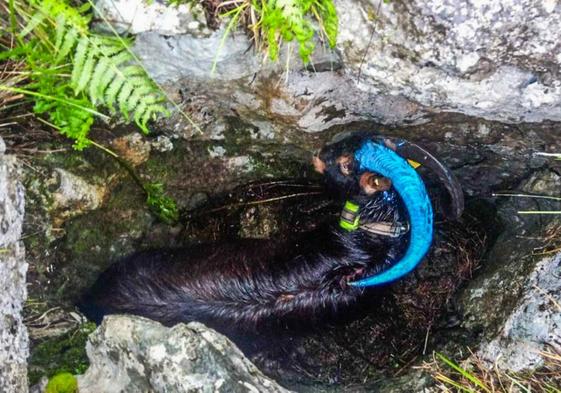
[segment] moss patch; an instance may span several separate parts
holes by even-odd
[[[78,390],[78,386],[76,378],[72,374],[67,372],[63,372],[56,375],[51,378],[48,383],[46,387],[45,393],[76,393]]]
[[[29,383],[32,385],[37,383],[42,376],[46,376],[50,378],[57,374],[62,373],[81,374],[85,372],[89,364],[86,354],[85,347],[88,335],[95,330],[95,324],[91,323],[85,323],[79,327],[59,337],[48,339],[38,344],[32,349],[29,361]],[[63,390],[55,390],[52,392],[66,392]]]

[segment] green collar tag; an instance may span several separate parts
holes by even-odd
[[[340,216],[340,220],[339,223],[340,227],[348,231],[353,231],[358,230],[359,226],[360,215],[358,214],[359,210],[359,205],[351,201],[346,201],[346,202]]]

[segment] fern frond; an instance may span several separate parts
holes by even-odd
[[[29,12],[24,16],[28,21],[23,33],[27,34],[35,33],[37,46],[26,53],[35,75],[43,75],[33,79],[29,86],[39,92],[39,96],[57,98],[52,100],[44,99],[36,100],[36,113],[48,113],[51,122],[64,134],[74,139],[77,149],[87,145],[87,134],[92,123],[95,106],[105,106],[114,114],[118,113],[126,123],[134,119],[143,132],[148,132],[147,122],[158,115],[168,113],[162,104],[165,100],[162,93],[141,66],[136,65],[136,60],[128,48],[126,39],[98,35],[90,33],[88,27],[90,17],[83,14],[90,6],[75,8],[68,5],[67,0],[27,0]]]
[[[125,83],[125,79],[121,74],[113,75],[114,77],[108,87],[105,93],[105,104],[113,114],[115,111],[114,105],[117,100],[117,95],[118,97],[119,92]]]
[[[149,105],[147,102],[143,101],[139,103],[137,112],[134,115],[134,120],[137,125],[145,134],[149,132],[148,131],[146,124],[150,119],[151,117],[151,112],[147,109]]]
[[[147,76],[143,68],[133,64],[134,60],[129,52],[123,48],[119,42],[99,36],[81,36],[74,51],[73,68],[70,83],[76,95],[86,91],[93,103],[107,106],[113,114],[117,111],[115,105],[123,119],[128,122],[131,113],[135,113],[135,118],[144,118],[144,112],[148,110],[152,113],[166,113],[161,108],[153,106],[163,101],[163,98],[154,84]],[[139,122],[143,131],[146,130],[146,123]],[[151,97],[143,102],[142,97]],[[136,115],[137,110],[141,112]]]
[[[226,1],[222,0],[222,4],[236,3],[240,5],[221,14],[222,17],[230,16],[231,20],[226,30],[225,36],[233,24],[239,19],[247,31],[251,31],[256,45],[267,51],[269,56],[273,60],[277,60],[281,44],[289,42],[296,41],[301,59],[307,64],[315,48],[314,36],[318,35],[321,39],[327,42],[331,48],[335,47],[338,31],[338,18],[333,0],[245,0],[237,2]],[[239,15],[243,11],[246,15]]]
[[[123,50],[111,57],[110,56],[111,62],[115,67],[121,67],[125,66],[131,61],[131,57],[129,53],[125,50]]]
[[[149,95],[152,91],[152,87],[147,85],[143,84],[135,88],[131,95],[129,96],[127,104],[129,107],[136,108],[137,112],[142,110],[139,105],[142,102],[148,104],[152,104],[156,101],[154,97]],[[143,100],[141,99],[146,98]]]
[[[94,66],[96,66],[96,60],[94,56],[94,53],[90,51],[87,55],[87,57],[83,66],[81,74],[74,87],[75,92],[81,92],[85,89],[87,84],[92,78],[94,71]]]
[[[26,36],[31,32],[48,17],[47,16],[46,14],[40,11],[34,14],[31,18],[28,23],[21,32],[20,35],[22,38]]]
[[[59,63],[59,62],[67,57],[78,41],[79,33],[77,29],[70,27],[66,32],[63,39],[62,39],[60,47],[55,48],[56,52],[55,63]]]
[[[142,108],[143,104],[142,102],[139,106],[139,110],[135,114],[135,122],[139,128],[140,128],[146,133],[148,133],[147,122],[155,118],[159,114],[164,114],[168,113],[166,108],[161,105],[147,104],[146,107],[147,109]]]
[[[119,93],[118,98],[118,102],[119,108],[122,114],[127,121],[129,119],[128,106],[128,101],[130,96],[135,88],[134,84],[130,83],[129,81],[125,81]]]
[[[75,88],[78,84],[78,82],[82,76],[85,62],[88,55],[92,53],[88,53],[89,45],[89,40],[83,36],[78,42],[74,55],[73,64],[71,79],[71,85]],[[78,90],[75,89],[75,92],[78,93]]]
[[[59,52],[58,51],[62,45],[63,39],[67,31],[66,26],[66,19],[63,14],[61,14],[56,17],[55,24],[55,51]]]
[[[327,37],[328,43],[331,48],[334,48],[336,44],[336,40],[338,33],[338,22],[339,22],[335,6],[332,0],[318,0],[318,5],[320,17],[321,20],[317,20],[322,26],[324,30]]]
[[[139,78],[139,77],[145,80],[144,75],[144,71],[141,67],[134,65],[130,65],[132,66],[128,66],[122,70],[123,74],[127,79],[132,78]]]
[[[96,66],[89,85],[89,95],[90,99],[94,105],[99,101],[102,102],[103,100],[103,93],[111,81],[114,76],[109,73],[110,65],[109,59],[104,57],[99,60]]]

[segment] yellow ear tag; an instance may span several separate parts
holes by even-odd
[[[407,159],[407,162],[415,169],[416,169],[421,166],[421,164],[413,160],[409,159]]]

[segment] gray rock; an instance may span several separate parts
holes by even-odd
[[[270,119],[276,119],[278,124],[285,124],[306,132],[319,132],[334,126],[362,120],[373,120],[385,124],[422,122],[424,114],[418,105],[400,96],[373,93],[359,90],[354,81],[338,72],[316,72],[301,70],[296,64],[288,73],[278,64],[261,64],[253,51],[248,51],[250,43],[244,35],[237,33],[228,38],[224,47],[218,52],[222,29],[203,39],[196,39],[186,36],[163,36],[152,33],[139,35],[135,44],[135,51],[143,61],[151,76],[170,90],[169,94],[174,95],[174,89],[180,88],[189,102],[190,110],[198,124],[212,127],[214,122],[209,122],[206,113],[224,114],[234,110],[261,130],[264,123],[269,123]],[[213,62],[217,58],[216,72],[211,73]],[[262,133],[271,134],[270,125]],[[167,53],[163,60],[160,53]]]
[[[318,132],[334,126],[361,120],[373,120],[383,123],[420,122],[424,114],[416,104],[398,95],[365,92],[358,89],[354,80],[337,71],[341,65],[338,57],[334,52],[323,51],[319,45],[313,59],[316,71],[305,70],[299,58],[293,54],[290,59],[290,67],[286,70],[287,54],[283,51],[277,64],[262,59],[263,55],[251,50],[251,42],[243,32],[231,32],[223,43],[225,26],[207,36],[196,38],[188,34],[163,35],[153,31],[145,32],[137,36],[134,49],[151,76],[166,88],[170,96],[176,96],[179,88],[188,101],[194,121],[201,125],[209,125],[211,134],[217,134],[213,127],[217,120],[209,121],[207,113],[224,114],[233,110],[258,127],[261,134],[270,135],[275,132],[270,126],[262,127],[271,118],[277,118],[280,123],[308,132]],[[173,121],[173,127],[177,129],[178,121]]]
[[[552,120],[561,120],[561,85],[559,70],[561,59],[557,45],[561,37],[561,5],[555,1],[510,0],[498,2],[490,0],[477,1],[439,0],[390,1],[376,0],[336,0],[340,21],[339,47],[348,75],[354,78],[361,72],[360,89],[381,94],[401,95],[428,107],[462,112],[471,115],[510,122]]]
[[[173,143],[170,139],[170,138],[164,135],[161,135],[156,138],[156,140],[151,143],[152,148],[157,151],[160,152],[167,152],[172,151],[174,147]]]
[[[561,342],[561,286],[558,275],[560,268],[561,254],[547,259],[534,256],[532,251],[543,247],[547,230],[552,230],[559,225],[559,221],[555,216],[523,215],[517,213],[522,210],[554,210],[555,203],[527,198],[509,198],[500,207],[498,212],[505,228],[491,249],[476,278],[469,283],[459,296],[459,304],[465,316],[461,327],[473,334],[480,332],[481,348],[479,352],[482,358],[509,370],[535,369],[541,365],[543,360],[539,353],[546,343],[553,344]],[[519,187],[520,191],[532,194],[551,195],[557,190],[561,177],[553,171],[542,171],[534,174]]]
[[[222,81],[235,80],[253,75],[259,68],[257,58],[248,51],[250,43],[246,35],[240,32],[231,33],[226,44],[220,49],[224,28],[213,32],[209,37],[195,38],[189,35],[163,35],[153,32],[142,33],[137,36],[134,48],[135,53],[142,59],[145,66],[155,80],[161,83],[167,83],[175,84],[183,79],[193,77],[210,81],[217,80]],[[211,74],[212,67],[216,60],[216,71]]]
[[[53,175],[49,182],[53,190],[52,194],[53,202],[52,206],[53,214],[53,220],[55,225],[60,225],[66,220],[70,218],[84,213],[84,212],[96,209],[101,206],[107,192],[107,188],[101,185],[90,184],[86,180],[58,167],[53,173]]]
[[[204,36],[210,33],[207,27],[204,12],[201,5],[194,2],[184,3],[177,6],[166,4],[166,2],[156,1],[148,2],[137,0],[96,0],[96,7],[113,26],[120,32],[125,32],[136,34],[149,31],[153,31],[162,34],[192,34],[196,36]],[[103,29],[103,23],[99,23],[99,27]]]
[[[517,306],[508,318],[497,337],[480,348],[478,355],[483,359],[502,368],[515,371],[539,368],[543,363],[543,356],[539,353],[544,351],[546,344],[561,347],[561,281],[558,274],[561,270],[561,253],[558,254],[540,261],[529,275],[524,285],[523,293]]]
[[[202,206],[206,203],[207,203],[209,198],[207,194],[202,192],[197,192],[192,195],[189,200],[187,207],[188,210],[196,209],[201,207]]]
[[[263,375],[228,339],[199,323],[179,324],[170,328],[144,318],[125,316],[110,316],[105,318],[101,326],[90,336],[87,351],[91,364],[86,373],[78,377],[80,393],[117,392],[127,391],[150,392],[286,392],[288,391]]]
[[[234,33],[220,46],[225,27],[199,39],[189,35],[162,36],[154,32],[142,34],[137,39],[135,50],[143,60],[150,73],[158,80],[176,87],[179,81],[189,91],[205,91],[239,111],[245,107],[255,117],[255,109],[261,115],[273,115],[304,131],[318,131],[351,121],[373,119],[382,123],[401,123],[421,120],[423,115],[436,111],[453,111],[508,122],[561,120],[561,83],[559,72],[561,60],[557,47],[561,34],[561,6],[553,1],[511,0],[499,3],[490,0],[464,2],[457,0],[435,1],[391,1],[386,4],[381,0],[337,0],[340,28],[337,53],[317,52],[314,56],[315,71],[306,70],[294,55],[286,74],[287,55],[282,51],[278,65],[261,60],[262,55],[249,50],[251,42],[241,33]],[[239,81],[233,84],[217,85],[215,81]],[[214,58],[217,62],[216,73],[210,75]]]
[[[8,156],[0,152],[0,287],[2,291],[0,298],[0,392],[27,392],[27,365],[26,360],[29,352],[27,331],[23,323],[22,313],[25,300],[27,296],[26,285],[26,274],[28,265],[25,260],[25,251],[21,239],[24,210],[24,193],[15,156]],[[0,145],[4,145],[1,137]]]

